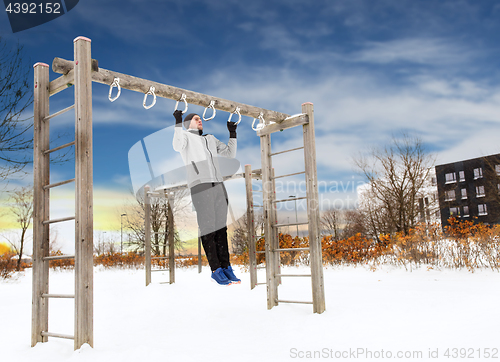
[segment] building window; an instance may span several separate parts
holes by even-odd
[[[469,207],[467,206],[463,206],[463,217],[469,217]]]
[[[484,186],[476,186],[476,197],[484,197],[485,195]]]
[[[461,193],[462,199],[467,199],[467,189],[463,188],[462,190],[461,188]]]
[[[459,180],[460,182],[464,182],[465,180],[465,172],[463,171],[459,171]]]
[[[474,171],[474,179],[478,179],[483,177],[482,168],[475,168]]]
[[[450,210],[450,217],[459,217],[460,215],[460,211],[459,213],[460,209],[457,207],[451,207]]]
[[[450,191],[445,191],[445,201],[450,201],[455,200],[455,190],[448,190]]]
[[[495,165],[495,168],[496,174],[500,176],[500,165]]]
[[[451,183],[457,182],[456,181],[456,173],[449,173],[445,174],[445,182],[446,184]]]
[[[487,205],[485,204],[479,204],[478,207],[478,214],[479,216],[483,216],[488,214],[487,209]]]

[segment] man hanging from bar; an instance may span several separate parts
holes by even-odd
[[[227,145],[220,141],[211,134],[203,134],[203,122],[199,115],[192,113],[188,115],[182,121],[182,111],[177,110],[173,114],[176,122],[173,141],[173,149],[180,153],[186,166],[188,183],[191,193],[192,201],[196,211],[198,224],[201,236],[202,244],[212,272],[211,278],[221,285],[237,284],[242,282],[235,276],[230,264],[227,235],[227,226],[228,198],[219,167],[217,156],[235,158],[237,148],[236,133],[237,123],[228,121],[227,126],[230,136]],[[182,129],[183,122],[186,130]]]

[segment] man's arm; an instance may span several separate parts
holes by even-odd
[[[217,151],[219,155],[229,158],[235,158],[236,154],[237,145],[236,136],[236,132],[237,124],[234,122],[229,122],[228,121],[227,126],[230,136],[229,140],[227,145],[217,140]]]
[[[182,111],[178,110],[176,110],[173,115],[174,115],[176,122],[174,131],[173,144],[173,149],[178,152],[179,152],[186,147],[187,141],[186,136],[182,130]]]

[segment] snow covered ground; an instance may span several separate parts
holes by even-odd
[[[320,315],[312,313],[312,305],[282,304],[267,311],[265,285],[249,290],[249,273],[239,272],[243,284],[223,287],[210,282],[208,269],[199,275],[195,269],[176,270],[176,284],[159,284],[169,276],[153,273],[153,285],[146,287],[143,270],[94,270],[94,349],[87,345],[73,352],[73,341],[51,338],[49,342],[30,348],[31,308],[31,270],[12,280],[0,282],[0,334],[2,361],[41,362],[78,361],[90,362],[165,361],[235,361],[355,360],[416,360],[421,361],[500,360],[500,273],[489,271],[418,270],[411,272],[393,268],[387,268],[373,272],[363,268],[325,268],[326,312]],[[49,331],[73,335],[73,300],[51,300]],[[310,300],[311,291],[309,278],[284,279],[279,291],[281,299]],[[51,271],[50,293],[73,293],[73,273],[69,271]],[[293,269],[294,273],[307,271]],[[265,274],[259,274],[261,282]]]

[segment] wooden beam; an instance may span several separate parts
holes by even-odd
[[[48,330],[48,300],[40,296],[48,292],[49,263],[43,259],[49,255],[49,225],[42,222],[50,218],[49,206],[49,190],[43,187],[50,183],[50,157],[43,152],[49,148],[49,121],[43,122],[49,114],[49,65],[37,62],[34,66],[34,157],[33,161],[34,171],[33,244],[33,255],[32,302],[32,324],[31,345],[35,346],[38,342],[45,342],[49,339],[41,333]]]
[[[92,73],[92,81],[110,86],[113,82],[115,78],[120,78],[120,88],[130,90],[145,94],[148,92],[151,86],[155,87],[155,93],[157,97],[168,98],[176,101],[180,99],[182,94],[186,94],[187,102],[198,106],[207,107],[211,101],[215,101],[214,108],[226,112],[234,112],[239,106],[241,115],[256,118],[262,113],[266,122],[275,122],[279,123],[289,117],[289,115],[282,113],[240,103],[200,93],[195,92],[164,84],[108,70],[100,68]],[[68,73],[74,66],[74,62],[55,57],[52,66],[54,72],[62,74]]]
[[[74,70],[72,69],[69,73],[61,76],[49,83],[49,95],[52,96],[60,92],[61,91],[66,89],[74,85]]]
[[[76,197],[75,204],[75,329],[74,349],[78,349],[86,343],[93,347],[93,157],[92,134],[92,90],[91,67],[91,43],[89,39],[83,37],[79,37],[74,40],[74,57],[77,65],[74,69],[75,75],[75,190]]]
[[[317,173],[314,120],[314,112],[312,103],[304,103],[302,106],[302,112],[308,115],[309,123],[303,125],[304,152],[306,179],[306,190],[308,201],[307,210],[309,226],[308,230],[309,234],[311,275],[312,288],[313,294],[313,311],[320,314],[325,311],[325,298],[323,274],[322,255],[321,239],[319,234],[320,220]]]
[[[150,190],[150,186],[147,184],[144,188],[144,199],[145,221],[145,246],[144,250],[145,256],[145,265],[146,283],[147,287],[151,282],[151,207]]]
[[[250,286],[252,290],[257,284],[257,271],[256,248],[255,231],[254,212],[253,203],[252,180],[252,174],[251,165],[247,164],[245,167],[245,179],[247,206],[247,222],[248,238],[249,260],[250,282]]]
[[[306,124],[309,122],[307,114],[300,114],[298,115],[289,117],[284,120],[280,123],[274,123],[266,125],[263,129],[257,131],[257,136],[262,136],[270,134],[290,128]]]

